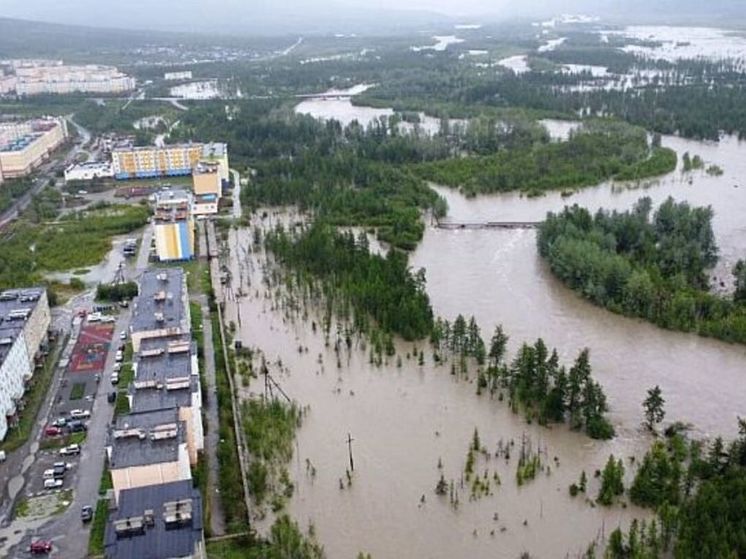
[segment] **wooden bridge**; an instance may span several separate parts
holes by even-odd
[[[507,221],[490,221],[488,222],[436,222],[435,227],[448,230],[467,230],[490,229],[533,229],[539,226],[542,222],[529,222]]]

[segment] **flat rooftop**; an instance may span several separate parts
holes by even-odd
[[[196,346],[188,335],[143,340],[135,360],[136,372],[134,381],[129,388],[133,404],[130,410],[139,412],[178,407],[190,407],[192,402],[192,394],[199,390],[199,381],[197,372],[193,370],[193,357],[196,353]]]
[[[186,289],[184,272],[182,268],[174,267],[149,269],[142,274],[139,281],[140,293],[135,300],[130,328],[132,332],[138,332],[158,330],[170,328],[182,328],[188,330],[187,317],[185,306]]]
[[[109,433],[109,443],[111,447],[110,466],[112,470],[163,463],[176,462],[179,457],[179,445],[185,443],[185,423],[178,418],[178,412],[176,408],[138,413],[132,413],[119,417]]]
[[[181,189],[177,189],[159,192],[156,196],[154,219],[156,223],[173,223],[186,220],[190,216],[192,198],[191,194]]]
[[[201,545],[203,537],[202,501],[198,491],[192,487],[192,481],[183,480],[163,484],[122,490],[119,494],[117,509],[110,514],[105,533],[105,555],[107,559],[168,559],[194,556],[196,546]]]
[[[135,146],[130,144],[124,145],[117,145],[112,148],[112,153],[123,152],[151,152],[168,151],[178,149],[200,148],[204,145],[200,143],[182,143],[180,144],[168,144],[162,147],[154,146]]]
[[[36,308],[45,291],[44,287],[31,287],[20,289],[11,289],[0,292],[0,364],[2,364],[16,339],[22,332],[28,319]]]
[[[206,158],[215,157],[222,157],[227,154],[227,144],[223,143],[216,142],[212,142],[203,145],[202,156]]]

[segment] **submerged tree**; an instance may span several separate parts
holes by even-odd
[[[646,399],[643,401],[644,415],[645,413],[646,425],[650,431],[655,431],[655,425],[660,423],[664,419],[665,415],[664,405],[665,401],[662,396],[662,392],[659,386],[657,384],[655,387],[648,389]]]

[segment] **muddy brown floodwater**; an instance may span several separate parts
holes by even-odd
[[[699,435],[735,434],[737,415],[746,415],[746,349],[691,335],[665,331],[644,322],[615,315],[583,300],[554,279],[537,254],[533,230],[493,230],[451,231],[428,227],[423,240],[411,257],[412,267],[426,269],[428,291],[436,314],[452,319],[456,314],[475,315],[486,339],[498,323],[511,335],[510,349],[540,336],[569,363],[581,348],[590,347],[594,373],[608,396],[617,438],[603,443],[559,427],[548,429],[529,424],[489,395],[476,396],[475,384],[449,375],[449,366],[436,366],[426,345],[424,366],[405,355],[413,349],[411,344],[398,344],[401,368],[393,357],[381,367],[370,364],[366,350],[355,348],[337,364],[337,355],[311,327],[310,320],[289,320],[274,304],[261,280],[266,267],[264,254],[252,250],[250,229],[232,230],[229,241],[236,298],[228,303],[226,319],[241,323],[237,336],[248,346],[260,348],[270,361],[282,360],[285,372],[276,375],[285,392],[310,410],[297,434],[297,447],[290,470],[296,490],[288,505],[290,514],[304,527],[312,524],[330,559],[354,558],[362,550],[377,559],[405,557],[452,558],[516,558],[523,550],[538,558],[576,557],[594,540],[602,541],[613,529],[647,513],[633,507],[592,507],[584,497],[570,498],[567,487],[585,470],[590,477],[588,495],[595,499],[599,485],[593,474],[612,453],[625,458],[628,482],[635,470],[627,457],[642,454],[650,442],[641,427],[641,402],[648,387],[659,383],[666,399],[667,421],[689,421]],[[746,174],[746,146],[731,137],[715,144],[665,137],[663,144],[721,166],[726,172],[718,178],[699,171],[684,176],[679,170],[662,179],[637,185],[602,184],[563,199],[558,192],[533,200],[511,193],[468,200],[449,189],[435,187],[448,201],[450,221],[533,221],[570,203],[596,208],[628,209],[643,194],[657,203],[669,196],[715,209],[714,229],[721,249],[721,262],[713,274],[721,279],[746,246],[746,185],[739,182]],[[492,479],[496,471],[502,484],[491,483],[491,494],[472,501],[468,487],[459,487],[468,448],[475,427],[492,458],[479,457],[475,471]],[[517,455],[522,439],[541,449],[549,470],[519,488],[515,479]],[[460,497],[457,509],[433,491],[442,471],[446,480],[454,480]],[[347,451],[346,436],[352,434],[355,463],[352,485],[346,488]],[[511,460],[493,457],[498,445],[513,440]],[[308,475],[307,459],[317,471],[315,477]],[[338,113],[339,102],[328,105]]]

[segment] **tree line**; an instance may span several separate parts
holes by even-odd
[[[595,215],[577,206],[567,207],[558,214],[550,213],[540,228],[537,240],[539,252],[548,262],[553,273],[569,286],[593,302],[614,312],[643,318],[665,328],[695,332],[733,342],[746,343],[746,306],[743,299],[743,263],[736,266],[736,297],[723,297],[710,293],[707,272],[717,261],[717,248],[712,228],[713,211],[709,208],[692,208],[686,202],[678,203],[669,198],[653,213],[650,198],[641,198],[631,211],[621,212],[599,210]]]

